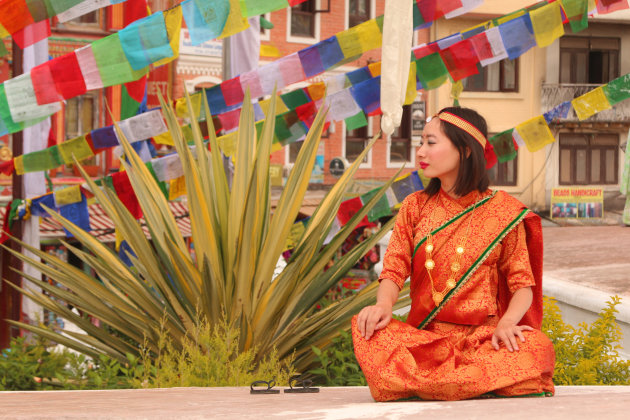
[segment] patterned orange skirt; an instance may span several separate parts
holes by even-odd
[[[525,343],[519,342],[520,351],[510,352],[503,346],[497,352],[490,343],[498,319],[490,316],[485,324],[478,326],[460,325],[437,321],[430,322],[425,329],[420,330],[408,324],[394,320],[385,328],[376,332],[368,341],[359,334],[355,315],[352,321],[352,330],[355,354],[367,380],[373,398],[377,401],[388,401],[416,397],[427,400],[456,400],[472,398],[491,393],[497,396],[553,395],[554,387],[552,380],[556,355],[551,342],[540,330],[524,331]]]

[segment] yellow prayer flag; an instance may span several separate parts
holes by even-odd
[[[579,120],[583,120],[597,113],[611,108],[611,105],[606,96],[603,90],[603,87],[599,87],[591,91],[572,100],[571,102],[574,110]]]
[[[61,189],[54,192],[54,198],[56,206],[58,207],[75,203],[80,202],[82,198],[80,187],[80,185],[73,186]]]
[[[277,47],[272,45],[263,44],[261,45],[260,46],[260,56],[263,57],[269,57],[273,58],[277,57],[281,57],[282,55]]]
[[[174,146],[174,140],[169,130],[166,132],[153,137],[154,141],[158,144],[168,145],[170,146]]]
[[[562,19],[560,2],[556,1],[534,10],[530,12],[530,16],[537,44],[540,47],[545,47],[549,45],[564,34],[564,28]]]
[[[276,115],[278,115],[289,111],[283,100],[279,97],[276,101]],[[270,99],[264,99],[266,100],[259,101],[259,105],[265,116],[267,116],[269,108],[270,103]]]
[[[236,143],[238,131],[234,131],[236,132],[229,133],[218,138],[218,144],[220,148],[224,155],[229,156],[233,156],[236,151]]]
[[[224,38],[235,34],[246,29],[250,26],[248,21],[242,12],[241,7],[240,0],[230,0],[230,11],[227,18],[225,25],[221,34],[218,39]]]
[[[0,38],[6,38],[4,37],[10,36],[10,33],[6,30],[2,24],[0,24]]]
[[[88,158],[94,156],[94,154],[87,141],[85,136],[79,136],[58,145],[59,152],[65,164],[70,164],[74,163],[73,156],[80,161]]]
[[[271,153],[273,153],[282,149],[283,147],[283,146],[279,141],[277,142],[273,142],[272,145],[271,149]]]
[[[169,39],[169,44],[174,53],[172,57],[165,58],[158,61],[153,64],[154,67],[158,67],[174,60],[179,56],[180,34],[181,34],[182,20],[183,15],[181,5],[163,12],[164,16],[168,39]]]
[[[555,139],[547,123],[542,115],[539,115],[516,126],[516,129],[522,138],[530,152],[534,152],[555,141]]]
[[[411,65],[409,75],[404,105],[408,105],[414,102],[417,95],[416,74],[416,69],[417,69],[415,65]]]
[[[120,250],[120,246],[124,238],[120,232],[119,229],[115,228],[115,248],[116,252],[119,252]]]
[[[176,113],[178,117],[183,118],[191,118],[188,112],[188,108],[187,99],[184,97],[176,100]],[[201,109],[202,99],[202,92],[198,92],[189,96],[192,104],[193,111],[195,115],[195,118],[199,117]]]
[[[369,51],[373,49],[380,48],[382,45],[382,35],[379,27],[375,19],[370,19],[358,25],[353,29],[355,29],[361,45],[363,52]]]
[[[356,28],[356,26],[347,30],[341,32],[336,35],[339,44],[343,54],[346,59],[360,56],[364,52],[362,48]]]
[[[323,98],[325,94],[326,90],[326,87],[324,82],[318,82],[320,83],[315,83],[308,86],[307,88],[309,95],[313,101],[316,101]]]
[[[381,75],[381,62],[379,61],[377,62],[368,64],[368,68],[370,72],[372,77],[377,77]]]
[[[169,190],[169,200],[173,200],[181,196],[186,195],[186,189],[185,176],[181,176],[170,181]]]
[[[14,165],[15,173],[18,175],[22,175],[24,174],[23,155],[17,156],[19,157],[14,158]]]

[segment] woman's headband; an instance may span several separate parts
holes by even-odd
[[[463,130],[469,134],[479,142],[485,151],[487,140],[485,136],[481,132],[481,131],[466,120],[449,112],[443,111],[436,116],[441,120],[447,122]]]

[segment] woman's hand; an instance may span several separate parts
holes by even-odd
[[[501,319],[498,324],[494,332],[491,342],[494,349],[499,351],[500,345],[500,341],[504,343],[509,352],[519,351],[518,341],[525,342],[525,338],[522,331],[533,331],[532,327],[525,325],[517,325],[509,320]]]
[[[367,340],[369,340],[375,331],[385,328],[390,322],[392,318],[392,306],[390,305],[377,303],[376,305],[364,307],[358,314],[357,323],[360,334]]]

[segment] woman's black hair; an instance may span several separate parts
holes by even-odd
[[[459,196],[463,196],[475,190],[482,192],[488,189],[489,183],[489,178],[486,169],[486,161],[483,148],[479,142],[471,135],[462,129],[450,123],[440,120],[441,130],[457,149],[459,153],[459,169],[457,178],[455,182],[453,193]],[[456,107],[446,107],[438,112],[448,112],[461,118],[467,121],[478,129],[487,139],[488,133],[486,120],[478,113],[470,108]],[[424,190],[430,197],[439,192],[441,186],[441,182],[439,178],[432,178]],[[467,150],[472,151],[467,157]]]

